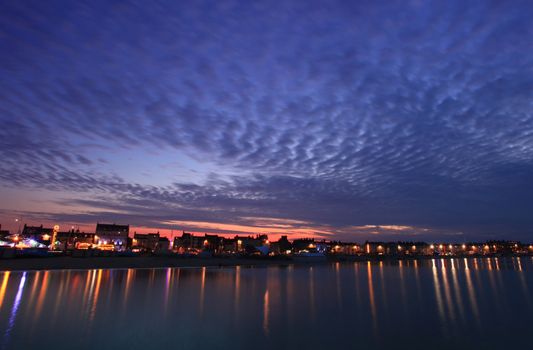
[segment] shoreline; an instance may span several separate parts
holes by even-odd
[[[296,265],[301,266],[318,265],[332,263],[341,263],[364,262],[429,260],[434,259],[444,260],[455,259],[531,257],[533,255],[516,255],[487,255],[465,256],[425,256],[409,257],[387,256],[378,257],[372,256],[349,256],[331,257],[321,260],[316,259],[264,258],[238,257],[233,258],[216,257],[208,258],[165,256],[105,257],[75,257],[67,256],[45,257],[21,257],[9,259],[0,259],[0,272],[15,271],[67,270],[114,269],[173,268],[228,267],[241,266],[254,267],[283,266]]]

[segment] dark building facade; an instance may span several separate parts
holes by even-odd
[[[53,228],[46,228],[42,225],[38,226],[27,226],[25,223],[22,233],[22,237],[34,240],[42,244],[49,245],[51,242],[52,237],[54,232]]]
[[[173,250],[182,253],[192,250],[201,248],[199,237],[195,236],[190,233],[182,232],[182,235],[179,237],[175,237],[174,239],[173,246]]]
[[[168,238],[166,237],[159,237],[158,241],[155,247],[154,252],[162,254],[167,253],[169,252],[170,246],[170,242]]]
[[[142,251],[154,252],[156,250],[160,237],[159,231],[158,233],[152,233],[144,234],[134,233],[132,244],[132,249],[138,249]]]
[[[4,239],[8,237],[10,235],[10,231],[8,230],[2,230],[2,226],[0,223],[0,239]]]
[[[95,244],[100,245],[114,245],[116,250],[126,250],[128,243],[129,229],[129,225],[103,224],[97,223],[95,234]]]
[[[58,247],[61,250],[67,250],[79,248],[82,246],[86,248],[95,243],[95,233],[89,233],[81,232],[78,230],[72,230],[65,232],[58,232],[56,236],[56,241],[59,242]]]

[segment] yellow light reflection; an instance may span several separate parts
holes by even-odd
[[[404,306],[404,311],[406,314],[409,313],[409,309],[407,306],[406,298],[407,296],[405,283],[404,276],[404,271],[403,264],[402,260],[399,260],[399,265],[400,285],[400,291],[402,302],[403,308]]]
[[[94,294],[92,300],[92,304],[89,319],[90,321],[94,320],[95,315],[96,313],[96,309],[98,301],[101,284],[103,270],[99,268],[97,275],[96,282],[96,286],[94,290]]]
[[[336,261],[335,266],[336,285],[337,299],[337,304],[339,309],[342,309],[342,292],[340,283],[340,263]]]
[[[235,311],[236,316],[237,314],[239,304],[240,292],[240,271],[241,267],[240,266],[236,266],[235,269],[235,280],[234,291]]]
[[[42,282],[41,287],[41,289],[38,297],[37,304],[35,308],[35,319],[36,321],[39,317],[43,307],[45,298],[46,298],[47,289],[49,284],[49,277],[50,279],[49,271],[45,271]]]
[[[29,299],[28,302],[28,309],[33,309],[33,305],[36,294],[38,282],[40,278],[40,271],[37,271],[34,277],[32,286]]]
[[[92,270],[88,270],[86,275],[86,279],[85,286],[83,293],[83,304],[82,308],[83,310],[87,310],[88,307],[90,286],[91,280],[92,275],[93,277],[93,272]]]
[[[60,272],[60,285],[57,293],[56,294],[56,298],[54,306],[52,319],[55,320],[56,317],[58,312],[59,312],[60,304],[63,300],[63,293],[66,288],[66,286],[70,286],[70,278],[71,272],[70,270],[66,272],[66,279],[65,276],[65,271]]]
[[[422,296],[422,294],[420,282],[418,267],[418,262],[415,258],[414,263],[414,269],[415,279],[417,290],[418,299],[421,300]]]
[[[522,273],[522,270],[521,257],[517,257],[514,259],[516,259],[520,273],[518,275],[521,283],[522,289],[525,295],[528,305],[532,304],[531,303],[531,294],[528,286],[525,279],[524,273]]]
[[[8,272],[4,272],[4,277],[3,275],[2,283],[0,287],[0,309],[2,306],[5,295],[6,289],[7,287],[10,274],[10,271],[6,271]]]
[[[444,260],[442,260],[442,270],[441,268],[444,289],[444,293],[446,301],[447,308],[449,311],[450,319],[455,322],[455,317],[454,304],[452,300],[449,283],[446,268],[444,262]]]
[[[490,285],[491,288],[490,289],[494,294],[497,299],[498,297],[498,289],[496,284],[495,277],[494,273],[492,273],[493,269],[492,266],[492,262],[491,258],[486,258],[486,260],[489,272],[488,274],[488,278]],[[495,306],[499,307],[501,305],[497,303]]]
[[[377,332],[377,315],[375,301],[374,289],[372,275],[372,273],[371,264],[369,260],[367,263],[367,271],[368,281],[369,295],[370,309],[372,317],[373,322],[374,332]]]
[[[206,267],[202,267],[201,281],[200,298],[200,316],[203,316],[204,301],[205,291],[205,285],[206,271]]]
[[[127,270],[125,287],[124,294],[123,303],[124,307],[127,303],[128,298],[131,286],[132,280],[134,278],[135,270],[133,269],[129,269]]]
[[[460,288],[459,281],[458,283],[457,271],[456,271],[454,259],[451,260],[451,264],[452,270],[451,268],[452,276],[452,281],[454,294],[457,301],[457,306],[459,313],[460,318],[464,321],[464,310],[463,305]]]
[[[383,298],[382,301],[383,305],[385,309],[388,309],[387,301],[386,284],[386,280],[384,276],[383,263],[383,261],[380,261],[379,264],[380,281],[381,289],[381,294]]]
[[[358,274],[359,276],[359,264],[356,262],[354,262],[354,275],[355,288],[357,303],[359,306],[361,303],[361,297],[359,281]]]

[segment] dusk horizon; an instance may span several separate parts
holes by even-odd
[[[533,137],[533,65],[531,3],[438,1],[355,2],[291,1],[273,6],[267,2],[197,2],[193,5],[162,1],[148,6],[139,1],[85,3],[8,1],[0,5],[1,80],[0,85],[0,225],[14,233],[18,228],[15,218],[31,225],[76,226],[89,233],[97,222],[129,224],[133,231],[170,234],[171,230],[204,233],[289,235],[289,239],[307,237],[330,240],[483,241],[495,239],[530,241],[533,236]]]

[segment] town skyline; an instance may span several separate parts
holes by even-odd
[[[367,225],[365,235],[353,233],[346,235],[346,240],[332,235],[318,235],[311,232],[305,233],[299,232],[297,233],[281,229],[272,231],[268,228],[253,231],[223,230],[214,228],[210,230],[201,230],[187,229],[178,227],[167,229],[140,227],[118,222],[99,222],[83,225],[63,225],[57,222],[50,222],[46,225],[42,222],[32,224],[16,219],[15,224],[11,229],[0,222],[0,232],[8,232],[12,235],[21,235],[25,228],[44,228],[49,231],[57,228],[59,232],[76,232],[86,234],[94,234],[97,225],[114,225],[128,227],[129,236],[133,237],[134,234],[157,234],[172,240],[185,233],[198,236],[207,235],[216,235],[224,238],[247,237],[266,235],[272,240],[278,240],[284,237],[293,240],[310,239],[320,241],[351,243],[374,242],[422,242],[462,244],[476,242],[481,243],[495,241],[520,242],[529,245],[533,240],[529,239],[519,239],[496,233],[492,235],[473,239],[463,235],[452,235],[448,237],[436,237],[432,235],[402,235],[403,227],[382,227],[378,225]],[[400,232],[393,235],[383,234],[383,231],[394,230]]]

